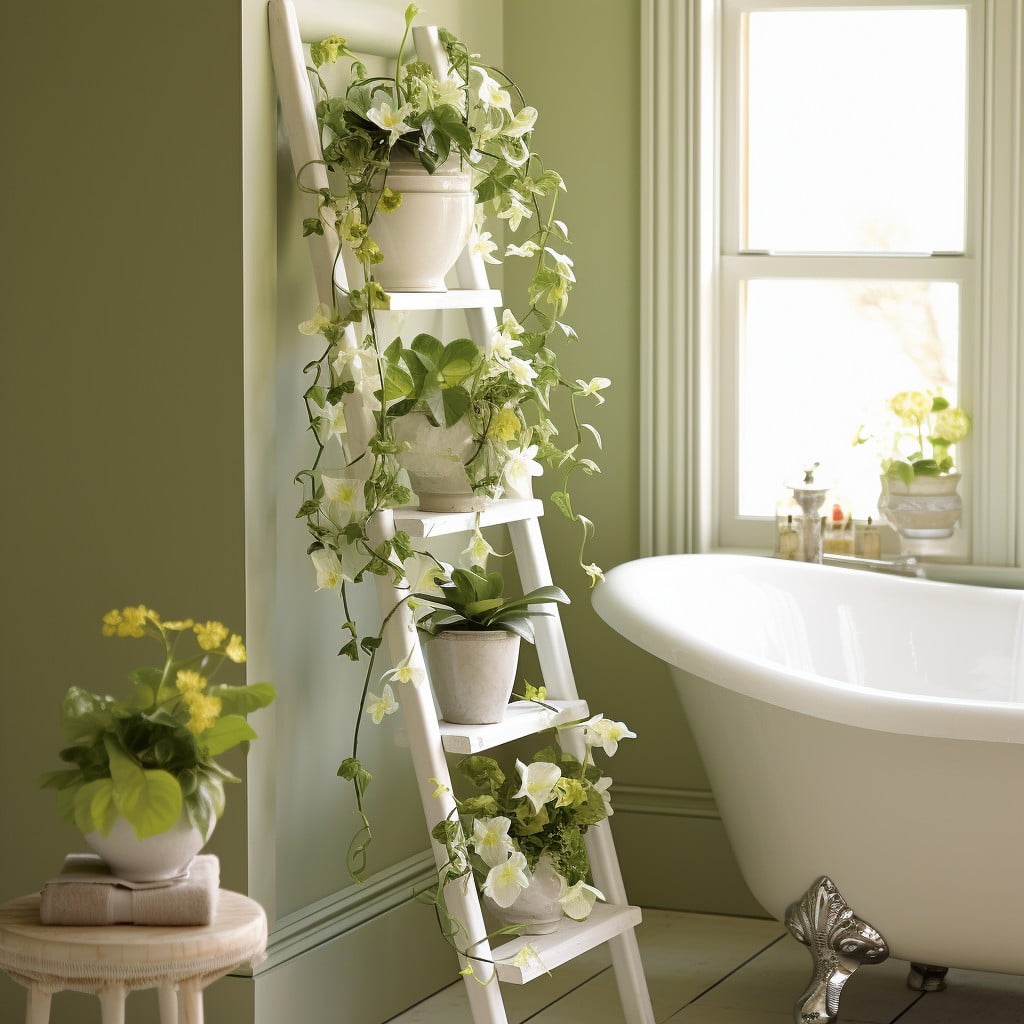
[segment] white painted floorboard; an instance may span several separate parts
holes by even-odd
[[[809,952],[773,921],[647,909],[637,935],[658,1024],[792,1024],[792,1005],[810,978]],[[921,995],[906,988],[907,963],[893,959],[881,965],[861,968],[844,989],[839,1024],[959,1024],[1024,1024],[1024,978],[951,969],[946,992]],[[502,986],[510,1024],[625,1024],[606,952],[600,948],[560,968],[550,976],[523,986]],[[457,981],[431,998],[393,1019],[389,1024],[472,1024],[462,981]]]

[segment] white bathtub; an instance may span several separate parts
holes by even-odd
[[[755,557],[696,554],[643,559],[614,568],[594,594],[594,608],[614,629],[670,665],[743,877],[764,908],[779,919],[819,876],[829,876],[855,913],[881,933],[894,957],[928,964],[1024,974],[1024,885],[1024,592],[969,587]]]

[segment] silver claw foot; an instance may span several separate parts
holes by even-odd
[[[813,973],[807,988],[794,1006],[794,1024],[825,1024],[837,1020],[840,994],[845,983],[861,965],[881,963],[890,955],[887,943],[875,929],[857,917],[844,900],[832,880],[824,875],[812,884],[803,897],[788,908],[784,923],[795,938],[810,948],[813,964]]]
[[[912,961],[907,980],[907,987],[915,991],[928,992],[935,992],[944,990],[946,986],[945,978],[949,968],[932,965],[928,965]]]

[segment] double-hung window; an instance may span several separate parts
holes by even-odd
[[[1021,525],[1019,407],[1024,397],[1021,363],[1021,80],[1023,0],[695,0],[694,13],[682,30],[688,40],[673,57],[689,68],[688,154],[678,167],[692,198],[683,228],[702,237],[690,252],[688,301],[704,308],[683,320],[680,340],[696,368],[686,397],[701,407],[688,448],[694,463],[684,513],[703,520],[690,534],[692,547],[771,549],[776,500],[803,468],[816,461],[861,522],[877,510],[879,463],[870,449],[850,443],[861,425],[876,422],[888,396],[909,389],[938,392],[969,410],[975,432],[957,451],[965,509],[961,529],[941,553],[957,562],[1018,567]],[[650,35],[667,9],[661,0],[648,0]],[[651,511],[657,538],[657,516],[675,514],[665,502]],[[649,54],[656,65],[664,51],[652,39]]]

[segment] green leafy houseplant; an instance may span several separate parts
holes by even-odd
[[[894,394],[887,402],[888,422],[874,430],[861,425],[853,444],[862,444],[873,441],[879,446],[882,472],[884,476],[900,480],[909,487],[916,477],[934,477],[955,472],[952,446],[970,436],[971,420],[963,409],[952,406],[943,395],[910,390]]]
[[[250,686],[212,685],[212,678],[225,661],[242,664],[247,656],[242,638],[218,622],[163,621],[156,612],[141,605],[112,611],[103,617],[103,635],[155,639],[163,646],[164,665],[139,667],[130,674],[131,690],[123,700],[71,686],[62,703],[62,729],[69,745],[59,753],[62,760],[75,766],[44,774],[39,785],[56,789],[60,815],[87,835],[95,831],[107,836],[118,815],[128,820],[140,840],[167,831],[177,823],[184,807],[189,822],[207,839],[225,805],[223,782],[239,780],[215,761],[216,756],[257,736],[244,716],[272,702],[276,692],[268,682]],[[186,653],[178,649],[186,634],[194,640],[197,649]]]
[[[586,722],[564,728],[582,728],[586,747],[583,761],[564,751],[556,740],[536,753],[528,764],[516,759],[514,771],[506,771],[496,759],[483,755],[472,755],[459,762],[458,773],[472,784],[476,792],[464,798],[455,797],[457,817],[441,822],[433,831],[434,839],[444,846],[449,857],[438,873],[438,884],[421,897],[436,906],[441,920],[450,923],[445,932],[458,950],[458,926],[447,912],[444,896],[446,886],[457,879],[472,877],[480,892],[501,909],[512,908],[533,883],[542,858],[547,857],[560,879],[559,902],[565,915],[579,921],[588,917],[600,892],[587,882],[590,870],[584,839],[587,831],[613,813],[610,797],[611,778],[604,776],[593,760],[593,749],[599,745],[609,757],[615,753],[621,740],[636,736],[624,724],[596,715]],[[496,934],[519,933],[521,926],[501,928]],[[477,959],[464,949],[459,950],[470,961]]]
[[[416,594],[415,598],[438,606],[418,620],[418,629],[427,636],[434,637],[445,631],[474,632],[500,630],[513,634],[531,643],[535,640],[530,617],[545,613],[529,606],[544,603],[569,603],[569,597],[557,586],[543,586],[519,597],[505,597],[503,574],[476,565],[468,569],[455,569],[451,575],[451,582],[440,582],[440,595],[430,593]]]

